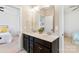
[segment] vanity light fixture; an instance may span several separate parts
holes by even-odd
[[[31,10],[33,12],[39,11],[41,8],[50,7],[50,5],[42,5],[38,6],[33,6]]]
[[[33,12],[39,11],[40,9],[40,7],[38,6],[34,7],[30,10]]]

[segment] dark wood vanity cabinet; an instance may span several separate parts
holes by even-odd
[[[41,39],[34,37],[33,37],[29,35],[23,34],[23,47],[27,52],[32,53],[59,53],[59,39],[58,37],[55,41],[51,42],[45,41]]]

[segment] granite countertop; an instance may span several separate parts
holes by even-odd
[[[50,35],[46,34],[42,34],[30,32],[24,32],[24,34],[26,34],[40,39],[47,41],[52,42],[58,38],[59,38],[59,34],[58,36],[56,33],[54,33]]]

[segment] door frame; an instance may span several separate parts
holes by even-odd
[[[19,26],[20,32],[19,39],[18,40],[20,43],[19,42],[20,46],[17,52],[21,51],[22,49],[22,10],[21,6],[17,5],[19,6],[13,5],[4,5],[6,6],[20,10],[19,11],[19,21],[20,19],[19,24],[20,28]]]
[[[60,36],[59,40],[60,38],[59,43],[59,47],[60,53],[64,53],[64,5],[59,5],[59,38]]]

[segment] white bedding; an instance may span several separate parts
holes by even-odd
[[[4,32],[6,33],[0,33],[0,43],[10,43],[12,40],[12,35],[8,32]]]

